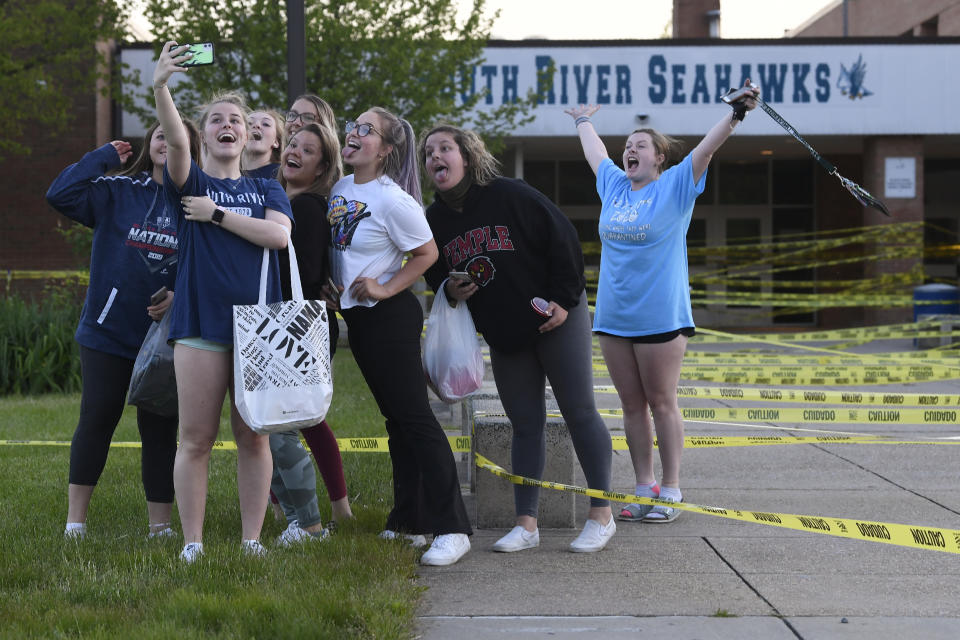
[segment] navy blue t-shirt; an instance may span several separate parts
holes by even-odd
[[[278,178],[278,171],[280,167],[280,163],[269,163],[258,168],[245,170],[244,172],[247,177],[254,178],[272,179],[275,180]]]
[[[278,181],[257,178],[219,179],[203,173],[195,162],[191,162],[190,173],[182,188],[177,189],[165,169],[164,190],[170,209],[177,212],[180,233],[179,246],[179,263],[169,338],[201,337],[206,340],[229,345],[233,343],[232,306],[238,304],[255,304],[258,299],[260,274],[263,248],[213,223],[186,220],[181,203],[182,196],[208,196],[220,206],[242,215],[264,220],[267,207],[283,213],[293,220],[289,201]],[[282,300],[276,251],[271,250],[266,301],[270,303]]]

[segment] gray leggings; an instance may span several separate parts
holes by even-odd
[[[549,380],[562,415],[569,429],[576,454],[584,471],[589,489],[610,490],[612,450],[610,433],[596,409],[593,386],[591,328],[586,296],[583,292],[579,305],[570,310],[564,323],[552,331],[538,335],[528,349],[507,354],[490,349],[493,373],[502,405],[513,427],[511,463],[513,473],[541,480],[545,462],[545,380]],[[514,485],[516,515],[538,516],[539,487]],[[609,506],[608,500],[591,498],[591,507]]]
[[[321,522],[316,491],[316,475],[312,461],[301,443],[299,430],[269,434],[269,442],[274,464],[271,488],[285,514],[288,523],[297,520],[300,527],[308,527]]]

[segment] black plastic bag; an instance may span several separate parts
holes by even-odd
[[[162,416],[172,417],[178,415],[178,399],[174,369],[173,348],[167,341],[170,325],[171,312],[167,311],[161,321],[152,323],[148,331],[135,361],[129,387],[127,401],[131,405]]]

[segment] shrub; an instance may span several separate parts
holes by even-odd
[[[27,301],[16,295],[0,298],[0,395],[17,394],[36,394],[50,392],[73,392],[81,389],[79,350],[73,335],[82,308],[73,295],[64,289],[52,289],[47,292],[42,303]]]

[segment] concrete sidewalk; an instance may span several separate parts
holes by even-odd
[[[595,554],[573,554],[567,548],[578,529],[541,529],[541,547],[507,555],[489,549],[508,529],[476,530],[471,552],[452,568],[419,567],[420,583],[427,587],[420,607],[419,632],[424,640],[515,638],[634,638],[641,634],[669,635],[670,640],[718,638],[898,638],[960,639],[960,556],[778,528],[684,512],[675,522],[663,525],[618,522],[617,533],[605,551]],[[712,506],[774,512],[839,517],[960,529],[960,450],[948,446],[815,443],[779,446],[686,450],[681,482],[686,501]],[[767,423],[771,426],[810,428],[921,439],[960,435],[959,425],[804,425]],[[686,435],[811,435],[803,431],[782,431],[686,421]],[[614,451],[613,490],[632,491],[634,476],[627,451]],[[891,392],[960,393],[957,381],[869,388]],[[681,400],[681,406],[726,407],[757,405],[748,402]],[[600,408],[618,408],[616,394],[597,394]],[[577,495],[578,523],[584,520],[589,500]],[[442,422],[450,425],[451,409],[436,405]],[[622,434],[622,422],[607,418],[612,434]],[[873,347],[881,352],[894,350],[888,341]],[[510,460],[493,460],[508,469]],[[586,486],[578,468],[577,483]]]

